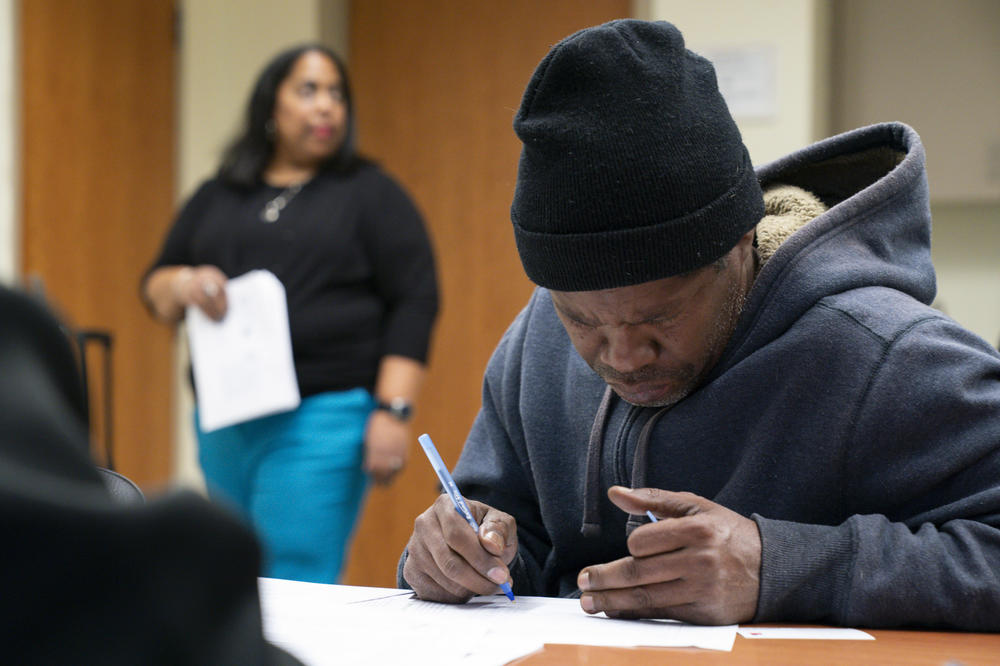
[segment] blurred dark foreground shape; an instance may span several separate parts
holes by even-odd
[[[0,557],[0,620],[5,664],[300,664],[295,659],[263,638],[257,583],[260,555],[254,536],[240,521],[191,492],[170,493],[144,501],[140,490],[122,475],[97,467],[90,457],[86,404],[78,367],[70,343],[56,319],[37,301],[0,286],[0,533],[4,534]]]

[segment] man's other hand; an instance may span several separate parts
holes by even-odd
[[[758,596],[761,547],[759,531],[755,522],[700,496],[648,488],[632,490],[617,486],[609,488],[609,499],[629,514],[653,513],[660,521],[638,527],[629,537],[627,543],[630,556],[606,564],[590,566],[581,571],[578,578],[583,609],[589,613],[605,612],[608,616],[624,618],[669,618],[699,624],[728,624],[750,621],[755,614]]]
[[[421,599],[451,603],[463,603],[473,596],[495,594],[500,583],[511,582],[508,566],[517,553],[517,536],[515,520],[512,516],[475,501],[466,502],[480,526],[477,534],[456,510],[449,496],[442,494],[435,503],[415,520],[414,531],[407,545],[408,554],[403,571],[403,577]]]

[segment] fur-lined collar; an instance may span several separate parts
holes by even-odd
[[[825,212],[827,208],[815,195],[797,186],[785,185],[775,185],[764,191],[765,215],[757,225],[757,242],[761,265],[767,262],[782,243],[796,231],[814,218]]]

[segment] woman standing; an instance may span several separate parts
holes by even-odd
[[[217,320],[226,313],[226,280],[258,268],[275,273],[286,290],[294,361],[302,402],[296,410],[252,420],[210,432],[201,431],[195,414],[200,461],[211,496],[236,505],[250,519],[264,543],[266,576],[329,583],[337,582],[369,476],[378,483],[389,483],[405,464],[411,439],[408,424],[424,373],[431,331],[437,310],[437,290],[432,249],[420,215],[404,191],[386,173],[354,152],[354,125],[347,73],[338,56],[324,46],[307,45],[280,53],[261,71],[249,101],[244,129],[225,154],[217,176],[203,184],[182,209],[142,284],[142,294],[156,318],[176,324],[192,304]]]

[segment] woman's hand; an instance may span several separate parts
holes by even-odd
[[[372,476],[374,481],[381,485],[388,485],[406,464],[409,450],[410,430],[407,424],[400,421],[385,411],[375,409],[370,416],[366,427],[364,469]]]
[[[210,318],[217,321],[223,318],[227,310],[227,303],[225,287],[227,279],[224,273],[216,267],[211,265],[203,265],[196,267],[182,267],[174,276],[172,284],[177,302],[181,309],[194,304]]]
[[[227,279],[224,273],[217,267],[210,265],[202,265],[197,267],[187,266],[167,266],[156,269],[149,275],[144,286],[144,296],[148,305],[156,317],[170,323],[175,323],[182,319],[187,306],[194,305],[200,308],[207,316],[217,321],[223,318],[227,310],[225,287]]]

